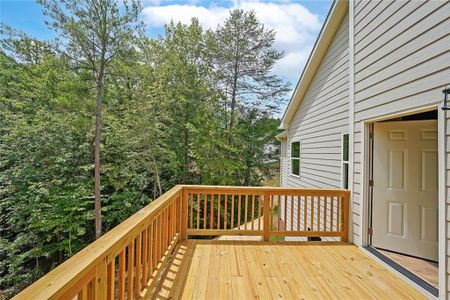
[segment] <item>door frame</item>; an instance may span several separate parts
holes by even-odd
[[[370,238],[369,233],[371,213],[371,202],[370,195],[371,191],[369,185],[370,174],[371,170],[370,165],[370,142],[369,137],[370,131],[370,127],[373,123],[394,118],[433,110],[437,110],[438,114],[438,209],[438,244],[439,254],[438,252],[439,263],[438,267],[439,273],[439,298],[445,299],[447,286],[446,273],[447,264],[446,259],[446,238],[447,234],[446,217],[446,172],[445,149],[445,138],[446,134],[445,117],[446,112],[441,109],[437,103],[432,105],[424,106],[389,114],[386,114],[360,121],[361,131],[361,190],[361,227],[360,235],[362,248],[370,246]],[[392,268],[380,260],[383,265],[392,270]],[[406,280],[413,284],[410,280]],[[416,285],[418,288],[423,289]]]

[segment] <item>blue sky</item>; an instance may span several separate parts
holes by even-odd
[[[250,0],[225,0],[217,1],[195,0],[143,0],[142,3],[144,8],[140,18],[147,24],[147,33],[151,38],[163,33],[163,25],[173,19],[187,24],[192,17],[197,17],[205,28],[214,28],[227,17],[229,8],[242,8],[248,10],[255,10],[258,17],[265,25],[276,30],[277,36],[275,47],[286,52],[286,56],[275,65],[274,73],[291,82],[294,87],[306,62],[313,45],[327,14],[332,2],[331,0],[262,0],[258,1]],[[41,7],[33,0],[0,0],[0,21],[16,28],[34,37],[45,40],[51,39],[55,35],[45,25]]]

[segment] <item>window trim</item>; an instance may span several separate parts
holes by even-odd
[[[293,140],[289,143],[290,149],[289,157],[290,169],[290,176],[297,178],[300,178],[301,171],[300,164],[301,146],[301,141],[299,140]],[[297,157],[293,157],[292,154],[292,144],[295,144],[293,143],[298,143],[299,145],[299,156]],[[294,174],[293,171],[293,166],[292,161],[294,160],[298,160],[299,162],[299,174]]]
[[[347,165],[347,183],[348,187],[346,188],[347,190],[350,186],[350,180],[349,182],[350,171],[350,136],[348,132],[342,132],[341,135],[341,146],[340,144],[341,152],[340,150],[341,158],[340,156],[341,164],[341,188],[345,189],[344,184],[344,175],[345,177],[344,170],[344,165]],[[348,160],[344,160],[344,136],[348,134],[348,151],[347,149],[348,155]]]

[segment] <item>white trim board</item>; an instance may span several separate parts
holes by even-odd
[[[355,105],[354,98],[354,76],[354,27],[355,1],[351,0],[349,2],[349,68],[349,127],[348,131],[349,135],[349,177],[349,183],[348,188],[351,192],[349,210],[350,210],[349,214],[352,226],[349,226],[349,241],[353,242],[353,214],[354,206],[353,202],[354,180],[354,128],[355,124],[354,119],[354,109]]]
[[[447,255],[446,251],[447,241],[447,222],[446,218],[447,214],[446,195],[446,184],[447,180],[446,175],[446,141],[446,111],[441,110],[438,106],[438,166],[439,170],[438,179],[439,202],[438,215],[438,229],[439,233],[438,237],[439,255],[439,266],[438,264],[439,272],[439,299],[446,299],[447,283],[447,276],[446,272],[447,268]]]

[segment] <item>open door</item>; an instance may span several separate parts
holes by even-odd
[[[437,120],[422,120],[420,121],[399,121],[374,123],[373,161],[372,244],[375,247],[409,255],[434,261],[438,261],[438,145]]]

